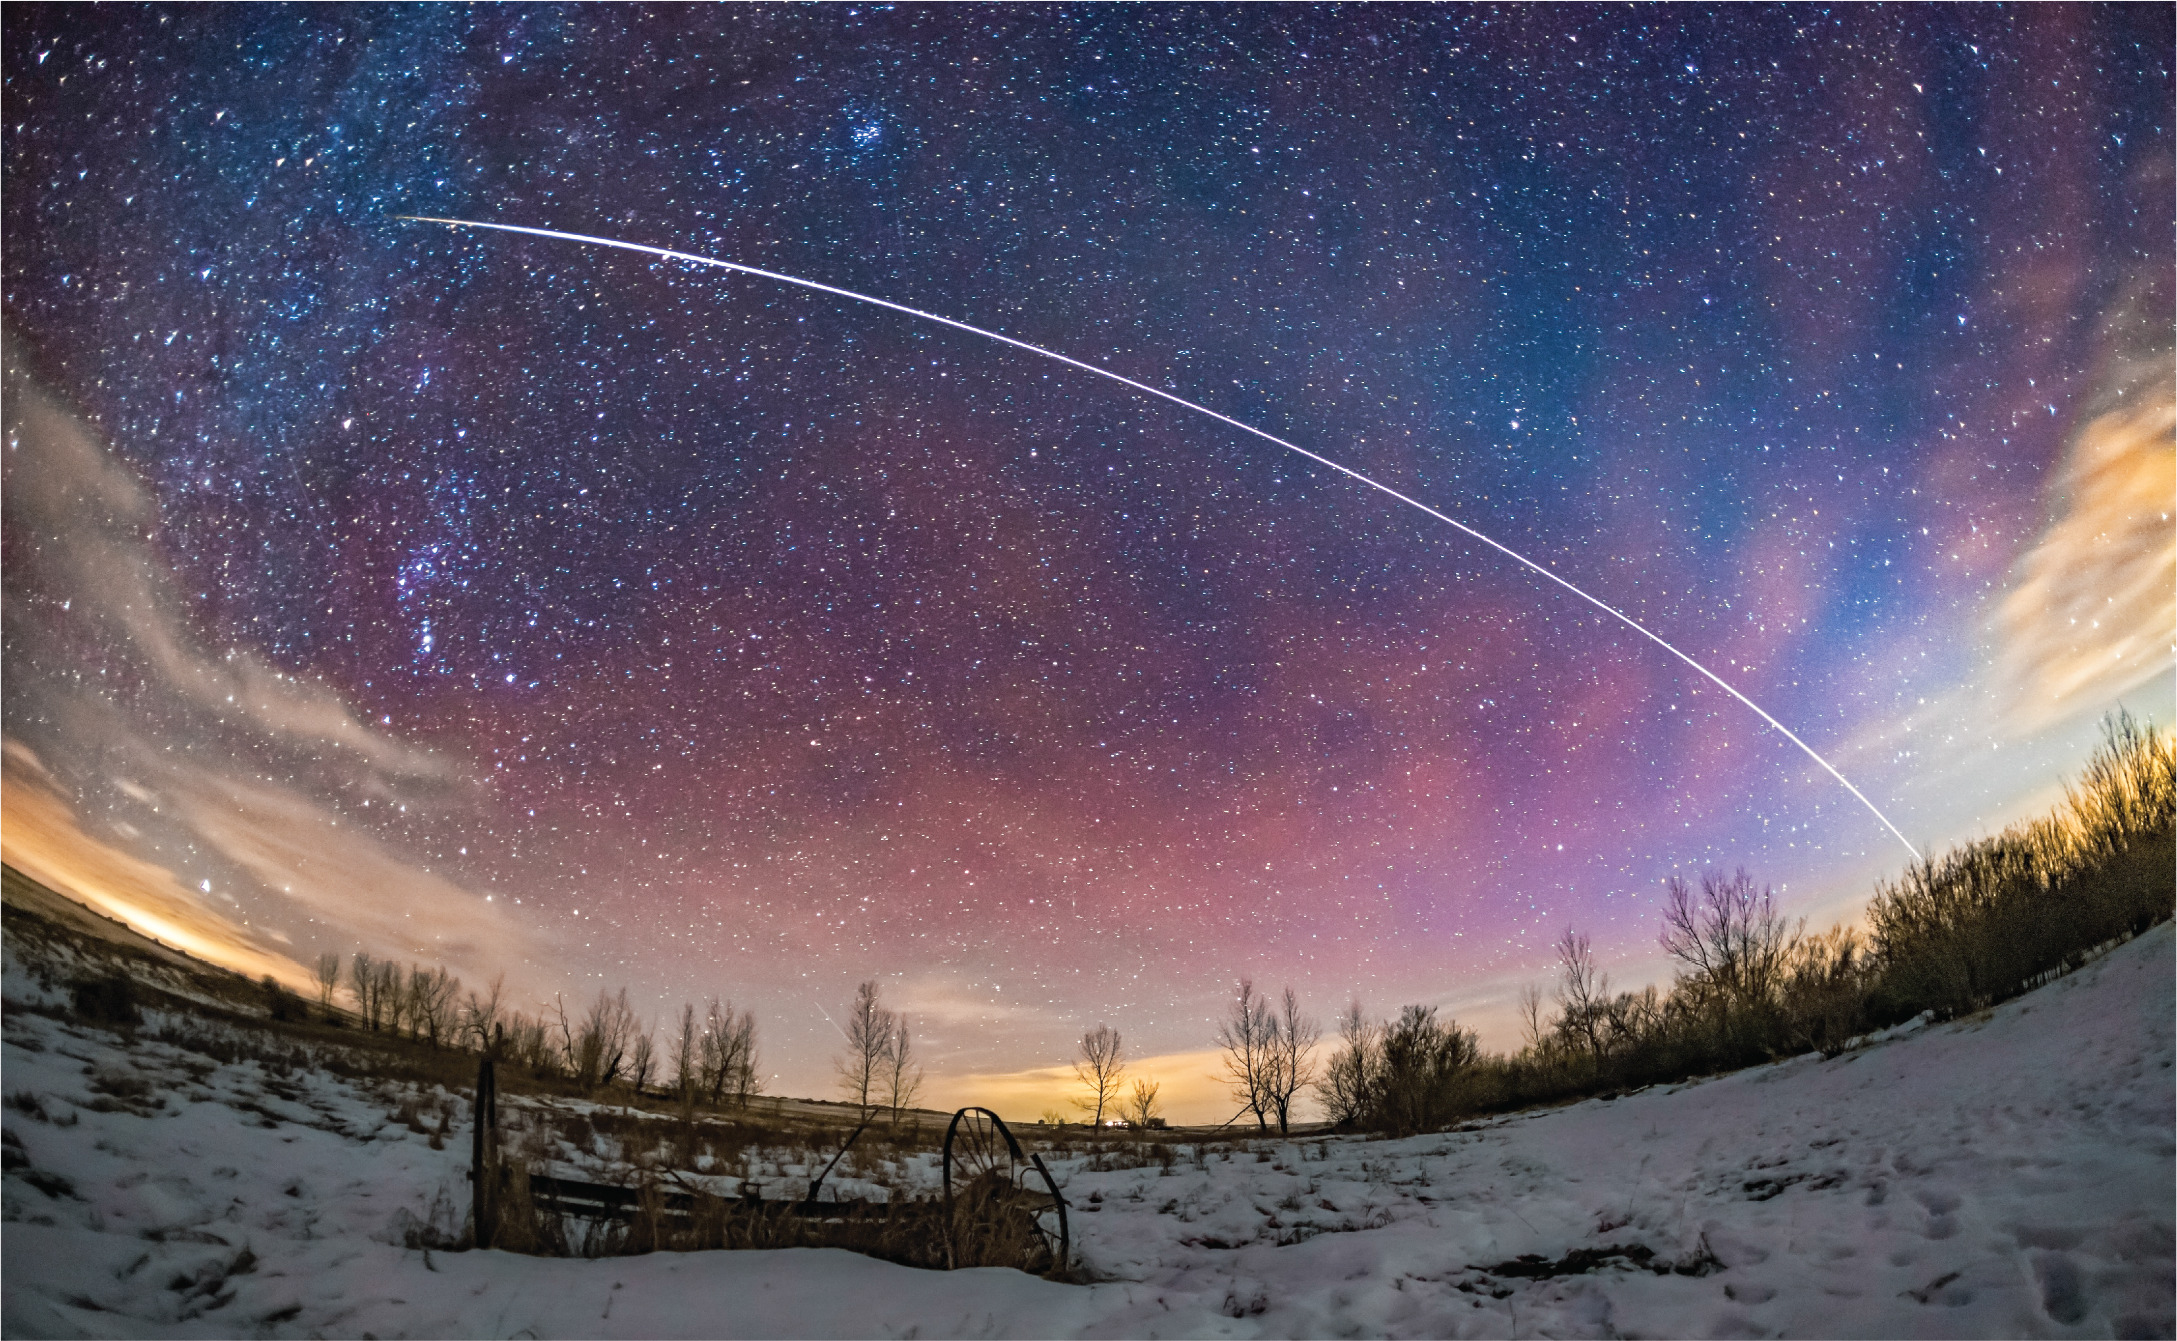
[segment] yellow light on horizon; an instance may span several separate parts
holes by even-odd
[[[36,770],[29,753],[10,743],[6,769],[0,772],[0,858],[28,877],[164,945],[211,964],[256,978],[269,975],[289,988],[306,994],[315,991],[313,975],[298,963],[262,945],[250,931],[203,904],[169,870],[125,853],[84,833],[66,801],[26,775]]]

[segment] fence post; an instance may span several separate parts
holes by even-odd
[[[474,1104],[474,1130],[472,1140],[472,1216],[475,1246],[482,1249],[492,1247],[496,1228],[496,1195],[498,1153],[494,1062],[488,1051],[480,1061]]]

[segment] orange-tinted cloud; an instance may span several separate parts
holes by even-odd
[[[311,973],[273,947],[265,937],[208,906],[165,869],[112,848],[82,831],[68,805],[42,781],[43,767],[27,749],[9,741],[4,772],[0,770],[0,853],[8,864],[41,883],[123,923],[140,933],[204,961],[257,978],[268,974],[298,991],[314,991]]]
[[[2166,277],[2120,308],[2112,323],[2128,347],[2114,351],[2092,414],[2073,439],[2052,490],[2057,500],[2052,523],[2018,566],[2016,580],[1997,611],[2003,720],[2018,735],[2030,734],[2082,713],[2104,710],[2120,695],[2156,675],[2168,675],[2177,634],[2177,533],[2171,522],[2177,499],[2177,383],[2172,383]],[[2133,308],[2148,319],[2143,325],[2130,319]]]
[[[530,932],[512,919],[505,906],[417,867],[368,834],[297,793],[179,767],[160,781],[160,788],[200,839],[310,921],[333,927],[333,944],[445,966],[478,982],[504,971],[519,990],[540,996],[557,976],[539,971],[539,951]]]

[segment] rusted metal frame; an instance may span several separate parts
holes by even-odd
[[[1056,1182],[1038,1153],[1031,1152],[1029,1157],[1051,1192],[1059,1222],[1059,1245],[1057,1265],[1059,1271],[1063,1272],[1068,1269],[1070,1256],[1070,1236],[1066,1201],[1058,1189]]]
[[[472,1185],[472,1217],[477,1248],[489,1248],[495,1235],[497,1194],[501,1178],[494,1058],[487,1052],[480,1061],[475,1097],[470,1178]],[[974,1112],[986,1116],[1003,1140],[1016,1165],[1027,1163],[1041,1176],[1050,1194],[1059,1220],[1058,1268],[1064,1270],[1070,1258],[1070,1227],[1066,1201],[1040,1154],[1025,1152],[1001,1117],[987,1108],[973,1106],[957,1110],[948,1126],[942,1152],[944,1206],[947,1214],[946,1251],[948,1269],[955,1263],[950,1228],[954,1139],[961,1122]],[[560,1211],[595,1218],[632,1218],[639,1210],[640,1194],[633,1189],[535,1174],[530,1178],[533,1190]],[[866,1118],[850,1135],[812,1183],[809,1195],[799,1203],[773,1203],[788,1214],[839,1217],[867,1208],[866,1201],[817,1201],[822,1183],[870,1124]],[[696,1201],[692,1193],[664,1193],[660,1202],[669,1215],[691,1216]]]
[[[849,1136],[825,1167],[812,1182],[805,1204],[815,1205],[822,1184],[839,1161],[856,1142],[870,1124],[870,1118],[865,1117]]]

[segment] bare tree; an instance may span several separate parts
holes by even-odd
[[[470,991],[461,1011],[461,1033],[480,1051],[489,1051],[495,1044],[495,1028],[502,1023],[503,973],[494,978],[486,994]]]
[[[425,998],[429,982],[428,974],[421,965],[412,963],[398,990],[404,1021],[412,1037],[420,1041],[425,1034],[428,1003]]]
[[[702,1036],[698,1029],[695,1007],[685,1003],[672,1042],[670,1065],[676,1090],[684,1104],[692,1104],[702,1073]]]
[[[745,1106],[748,1096],[757,1089],[753,1013],[745,1011],[736,1012],[732,1004],[713,997],[708,1004],[699,1045],[699,1081],[713,1107],[721,1106],[730,1094],[738,1106]]]
[[[1529,982],[1521,988],[1518,997],[1518,1008],[1525,1044],[1528,1051],[1538,1057],[1542,1054],[1551,1035],[1544,1025],[1542,1011],[1544,996],[1542,988]]]
[[[882,1081],[894,1032],[894,1016],[881,1004],[878,983],[866,981],[859,986],[845,1026],[846,1047],[836,1064],[839,1085],[844,1093],[867,1114],[872,1106],[872,1095],[882,1093]]]
[[[376,1000],[377,971],[375,962],[368,953],[359,951],[352,956],[350,990],[356,999],[358,1012],[368,1030],[375,1032],[379,1027],[379,1012]]]
[[[451,1044],[458,1045],[458,1036],[461,1030],[461,981],[442,967],[437,970],[433,980],[438,997],[434,1010],[434,1018],[437,1022],[432,1035],[432,1041],[435,1046],[442,1036]]]
[[[1451,1116],[1457,1101],[1456,1088],[1463,1074],[1481,1055],[1474,1033],[1459,1028],[1455,1021],[1437,1022],[1435,1008],[1409,1004],[1380,1034],[1381,1068],[1369,1099],[1370,1121],[1379,1128],[1401,1134],[1434,1130]]]
[[[1101,1024],[1085,1033],[1080,1041],[1073,1067],[1076,1078],[1090,1091],[1089,1096],[1072,1100],[1075,1107],[1093,1114],[1092,1125],[1101,1127],[1107,1105],[1116,1110],[1120,1081],[1125,1069],[1120,1032]]]
[[[699,1050],[696,1077],[698,1087],[712,1107],[720,1106],[729,1085],[732,1069],[730,1056],[732,1007],[714,997],[709,1000],[697,1041]]]
[[[626,1070],[627,1077],[636,1096],[642,1096],[651,1074],[656,1065],[654,1033],[654,1025],[637,1035],[630,1050]]]
[[[1242,978],[1230,1014],[1219,1024],[1217,1041],[1225,1053],[1224,1065],[1235,1097],[1256,1117],[1259,1130],[1267,1131],[1274,1103],[1271,1097],[1273,1071],[1276,1065],[1275,1046],[1276,1018],[1267,999],[1254,994],[1251,979]]]
[[[603,988],[585,1013],[581,1027],[574,1040],[572,1069],[578,1084],[585,1089],[611,1084],[621,1071],[634,1038],[637,1022],[623,987],[616,995]]]
[[[1661,946],[1684,966],[1682,986],[1711,1011],[1727,1040],[1740,1022],[1772,1009],[1798,937],[1795,928],[1775,909],[1769,888],[1757,886],[1743,867],[1728,879],[1719,871],[1704,872],[1700,895],[1696,896],[1681,878],[1671,877],[1667,890]]]
[[[729,1003],[727,1007],[727,1044],[723,1051],[727,1062],[728,1086],[736,1107],[746,1108],[751,1095],[760,1091],[761,1085],[757,1070],[758,1058],[755,1037],[755,1019],[752,1011],[744,1010],[734,1014]]]
[[[1265,1095],[1275,1116],[1280,1134],[1289,1132],[1292,1104],[1295,1096],[1315,1081],[1313,1052],[1321,1033],[1317,1020],[1300,1014],[1295,991],[1288,987],[1283,990],[1280,1012],[1271,1018],[1270,1058],[1265,1077]]]
[[[1568,1043],[1585,1049],[1591,1062],[1600,1062],[1603,1053],[1608,1011],[1608,980],[1595,966],[1589,937],[1568,927],[1555,946],[1560,968],[1560,982],[1556,994],[1559,1010],[1558,1028]]]
[[[552,1040],[552,1047],[557,1065],[570,1074],[578,1074],[578,1062],[576,1041],[562,995],[555,993],[553,1020],[544,1026],[547,1035],[557,1034]]]
[[[391,960],[379,960],[375,967],[375,995],[384,1026],[391,1032],[398,1034],[408,1017],[408,1005],[404,978],[398,965]]]
[[[381,981],[380,990],[387,1030],[397,1036],[409,1025],[410,1017],[409,975],[396,964],[390,961],[381,960],[378,969]]]
[[[341,978],[342,970],[342,961],[339,953],[330,951],[319,954],[316,963],[315,977],[322,1016],[329,1020],[333,1017],[332,999]]]
[[[1340,1044],[1317,1087],[1329,1121],[1341,1127],[1357,1123],[1364,1119],[1378,1069],[1377,1028],[1366,1019],[1360,1002],[1355,998],[1339,1017]]]
[[[406,991],[411,1032],[434,1047],[453,1032],[455,1004],[459,998],[460,982],[441,967],[431,971],[415,965],[411,970]]]
[[[886,1098],[893,1122],[897,1123],[906,1109],[912,1107],[919,1094],[924,1078],[923,1070],[913,1056],[909,1026],[904,1016],[896,1016],[893,1035],[886,1055],[884,1075]]]
[[[1153,1125],[1158,1117],[1160,1106],[1159,1098],[1160,1082],[1144,1078],[1138,1078],[1133,1081],[1131,1091],[1123,1106],[1122,1115],[1130,1124],[1138,1128],[1147,1128]]]
[[[555,1075],[560,1069],[561,1049],[547,1021],[516,1012],[511,1014],[506,1024],[507,1037],[506,1056],[539,1076]]]
[[[435,974],[419,965],[412,965],[409,978],[409,996],[411,1004],[411,1031],[420,1040],[427,1040],[435,1047],[440,1027],[437,1007],[440,1001],[439,980],[444,974],[443,968]]]

